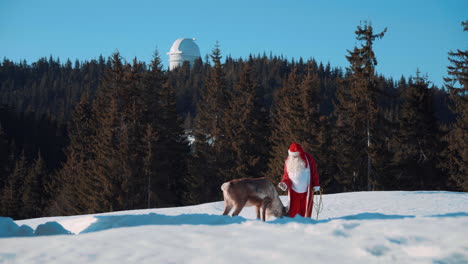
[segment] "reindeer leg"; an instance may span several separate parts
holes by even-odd
[[[232,212],[232,216],[237,216],[241,211],[245,205],[247,201],[248,200],[245,200],[241,201],[235,205],[235,209],[233,213]]]
[[[229,203],[225,202],[225,206],[224,210],[223,215],[228,215],[232,208],[232,205]]]
[[[266,220],[266,209],[271,205],[272,201],[271,199],[267,198],[265,198],[262,204],[262,221],[265,222]]]
[[[260,219],[260,206],[256,206],[256,218],[259,219]]]

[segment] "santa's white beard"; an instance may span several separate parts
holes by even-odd
[[[305,169],[305,163],[300,156],[294,157],[295,156],[291,156],[287,159],[286,163],[288,175],[293,176],[299,176],[301,172]]]

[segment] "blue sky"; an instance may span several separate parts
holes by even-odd
[[[189,0],[167,1],[71,0],[0,0],[0,57],[17,61],[24,59],[31,62],[45,56],[59,57],[64,62],[67,58],[85,60],[96,58],[101,54],[107,56],[118,49],[129,62],[135,56],[140,60],[149,61],[155,48],[159,49],[164,65],[168,65],[166,53],[175,39],[182,37],[196,37],[203,57],[211,51],[216,40],[220,42],[222,53],[236,58],[265,52],[292,58],[312,58],[336,66],[344,67],[349,66],[344,55],[357,44],[354,33],[361,20],[371,21],[377,32],[388,26],[388,31],[384,38],[375,42],[374,47],[378,61],[377,72],[398,79],[402,76],[414,75],[417,69],[429,76],[429,80],[440,86],[446,73],[448,51],[468,48],[468,32],[462,32],[461,21],[468,20],[468,0],[391,0],[340,1],[328,0],[278,1],[274,0],[198,1]]]

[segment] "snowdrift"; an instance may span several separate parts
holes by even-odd
[[[26,225],[19,226],[10,218],[4,217],[0,217],[0,238],[9,237],[25,237],[36,236],[59,235],[65,235],[72,234],[71,232],[63,228],[59,223],[55,222],[48,222],[41,224],[34,230],[30,227]]]
[[[440,192],[361,192],[324,195],[324,209],[318,220],[307,218],[300,217],[271,219],[264,223],[255,219],[255,209],[246,207],[238,217],[222,216],[223,203],[219,202],[183,207],[126,211],[101,214],[43,218],[14,221],[9,218],[0,217],[0,263],[120,263],[124,262],[159,263],[273,263],[281,262],[309,263],[313,260],[328,263],[468,263],[468,193]],[[281,197],[286,204],[288,197]]]

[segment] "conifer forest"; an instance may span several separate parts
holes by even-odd
[[[376,29],[365,23],[355,28],[356,46],[347,49],[347,68],[338,68],[312,59],[289,59],[273,54],[253,54],[245,58],[231,58],[222,48],[222,41],[214,44],[209,56],[170,71],[164,68],[157,49],[150,64],[136,59],[127,61],[116,51],[108,58],[101,56],[89,61],[62,61],[58,58],[44,57],[34,62],[3,60],[0,64],[0,215],[20,219],[59,215],[89,214],[122,210],[189,205],[222,200],[221,184],[234,178],[267,177],[276,185],[281,179],[289,145],[295,141],[315,157],[322,187],[325,193],[390,190],[435,190],[468,191],[468,50],[453,50],[447,54],[447,72],[443,88],[434,86],[426,75],[416,70],[414,75],[393,79],[376,72],[380,54],[374,52],[373,44],[385,41],[386,29]],[[468,22],[463,22],[459,30],[468,31]]]

